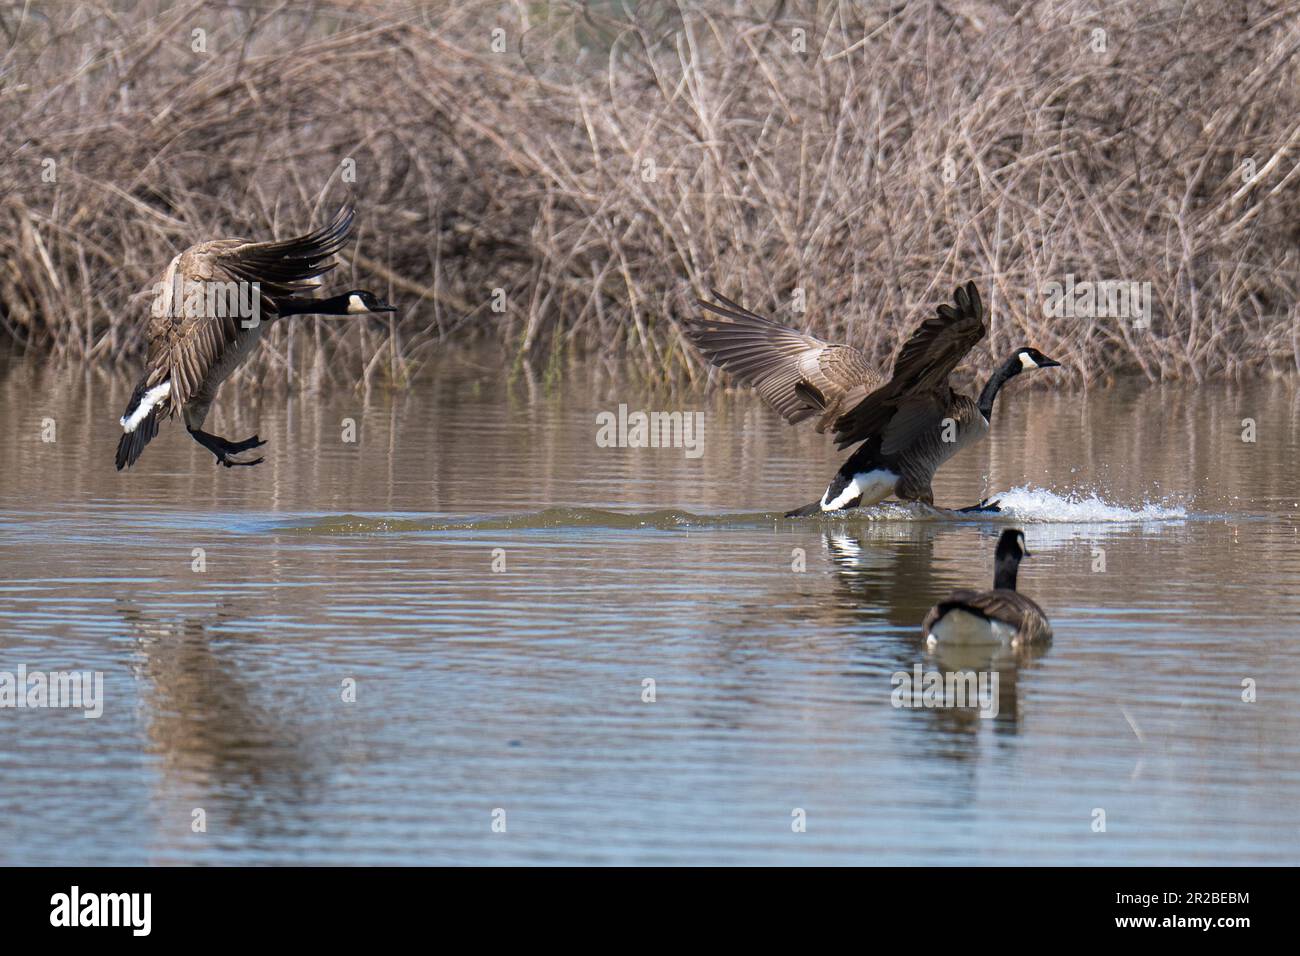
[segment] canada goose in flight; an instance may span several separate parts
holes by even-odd
[[[333,257],[349,239],[355,211],[345,205],[330,224],[312,233],[284,240],[253,242],[241,239],[218,239],[191,246],[172,260],[158,285],[148,330],[146,367],[119,422],[124,431],[116,452],[116,469],[134,464],[157,431],[160,420],[181,411],[189,435],[214,454],[218,463],[227,467],[256,465],[265,459],[235,460],[229,456],[266,444],[256,436],[236,443],[201,430],[219,386],[247,359],[271,321],[291,315],[350,315],[397,311],[368,291],[352,290],[329,298],[310,298],[299,295],[319,287],[319,277],[335,268]],[[215,306],[214,293],[231,300]]]
[[[1035,602],[1016,590],[1018,566],[1022,558],[1030,555],[1024,544],[1024,533],[1018,529],[1006,529],[1001,535],[995,553],[995,572],[993,589],[985,591],[959,590],[929,610],[922,623],[922,632],[928,646],[955,644],[1001,644],[1015,647],[1050,640],[1052,633],[1047,617]]]
[[[955,306],[940,305],[936,316],[923,322],[900,349],[889,381],[872,368],[861,351],[788,329],[755,314],[714,292],[722,306],[701,301],[700,305],[728,321],[702,317],[686,324],[684,333],[711,362],[752,387],[791,424],[815,417],[819,433],[831,429],[839,449],[863,443],[838,471],[820,501],[787,513],[788,518],[875,504],[890,496],[933,506],[932,477],[951,455],[988,433],[994,399],[1006,381],[1028,369],[1054,367],[1060,364],[1031,347],[1018,348],[993,372],[976,401],[951,389],[948,376],[985,332],[982,303],[973,281],[954,292]],[[968,510],[998,510],[977,506]]]

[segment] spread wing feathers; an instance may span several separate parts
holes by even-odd
[[[334,268],[333,256],[340,251],[350,238],[354,215],[352,205],[344,205],[329,224],[311,233],[288,239],[263,242],[248,242],[240,240],[221,240],[203,245],[198,254],[210,256],[215,266],[237,280],[261,282],[263,297],[273,299],[309,290],[316,285],[313,281]]]
[[[982,303],[975,283],[969,282],[954,292],[955,306],[941,305],[934,316],[924,321],[900,349],[890,381],[867,396],[855,407],[833,422],[838,447],[844,448],[875,435],[886,433],[896,415],[903,413],[900,423],[886,438],[886,454],[906,446],[906,436],[937,425],[946,416],[933,417],[936,410],[942,411],[953,394],[947,383],[948,377],[973,346],[985,335]]]
[[[976,285],[973,281],[954,291],[955,308],[947,304],[939,306],[935,316],[925,320],[901,348],[894,365],[893,380],[905,380],[913,387],[924,389],[941,385],[969,351],[986,334],[982,304]]]
[[[274,318],[276,299],[315,289],[317,278],[335,267],[332,258],[349,239],[355,211],[346,204],[329,224],[313,232],[290,239],[262,242],[233,239],[215,240],[195,245],[172,261],[165,278],[165,294],[169,305],[173,279],[178,271],[186,283],[232,281],[259,282],[263,318]],[[170,407],[181,408],[199,392],[210,373],[219,366],[229,372],[248,349],[247,339],[261,330],[244,327],[247,320],[233,315],[187,315],[183,309],[166,309],[151,321],[148,367],[151,381],[171,380]]]
[[[932,608],[927,614],[922,625],[923,633],[928,633],[934,624],[949,611],[959,608],[991,620],[998,620],[1015,628],[1019,638],[1030,641],[1046,639],[1052,636],[1050,624],[1042,609],[1031,599],[1018,591],[996,589],[985,591],[960,590],[952,593],[949,598]]]
[[[785,327],[752,312],[714,291],[718,304],[700,300],[700,305],[720,318],[702,317],[685,322],[684,334],[710,362],[731,374],[736,380],[755,389],[763,399],[789,423],[799,423],[832,407],[842,407],[844,395],[857,391],[865,392],[879,385],[880,377],[856,348],[840,345]]]

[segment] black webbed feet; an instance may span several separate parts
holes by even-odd
[[[229,454],[233,454],[245,451],[262,446],[266,444],[265,440],[261,440],[255,435],[250,438],[237,442],[225,442],[224,450]]]
[[[195,429],[190,429],[191,436],[213,454],[218,464],[228,468],[239,466],[252,466],[262,463],[265,459],[261,457],[248,461],[235,460],[232,456],[267,444],[256,435],[239,442],[232,442],[218,436]]]

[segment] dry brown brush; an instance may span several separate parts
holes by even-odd
[[[968,277],[981,283],[994,315],[978,363],[1027,341],[1066,361],[1082,382],[1124,374],[1193,379],[1295,370],[1300,364],[1300,0],[1228,2],[866,2],[312,3],[194,1],[189,3],[0,3],[0,321],[5,337],[64,359],[129,365],[138,359],[149,285],[177,250],[204,237],[286,235],[322,221],[349,195],[360,208],[358,236],[332,287],[370,286],[401,304],[393,320],[281,323],[249,374],[306,388],[328,381],[403,381],[442,342],[479,337],[501,343],[513,359],[560,370],[571,356],[596,356],[662,378],[701,374],[675,324],[711,286],[783,321],[861,345],[885,363],[915,319]],[[1066,278],[1150,283],[1154,310],[1147,329],[1117,318],[1044,315],[1045,289]]]

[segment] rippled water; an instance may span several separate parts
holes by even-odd
[[[1006,515],[957,518],[890,504],[852,518],[787,521],[779,513],[819,496],[840,459],[821,435],[784,426],[749,395],[647,393],[599,366],[568,371],[563,386],[501,375],[494,357],[446,363],[410,393],[276,399],[247,383],[227,385],[211,426],[231,438],[267,437],[265,465],[222,470],[173,421],[127,474],[112,470],[116,423],[129,383],[91,372],[45,372],[31,359],[1,364],[0,671],[86,669],[104,674],[103,716],[63,709],[0,709],[0,861],[7,863],[1291,863],[1300,845],[1300,430],[1295,382],[1048,394],[1012,387],[999,406],[992,439],[952,460],[934,484],[938,503],[962,506],[996,493]],[[1053,617],[1056,639],[1045,651],[986,659],[947,659],[925,653],[917,627],[927,608],[954,587],[988,584],[995,536],[1010,522],[1024,527],[1031,552],[1020,583]],[[704,450],[598,448],[596,415],[619,407],[705,412]],[[893,707],[894,674],[971,667],[999,677],[998,711]],[[1242,441],[1243,418],[1255,421],[1256,442]]]

